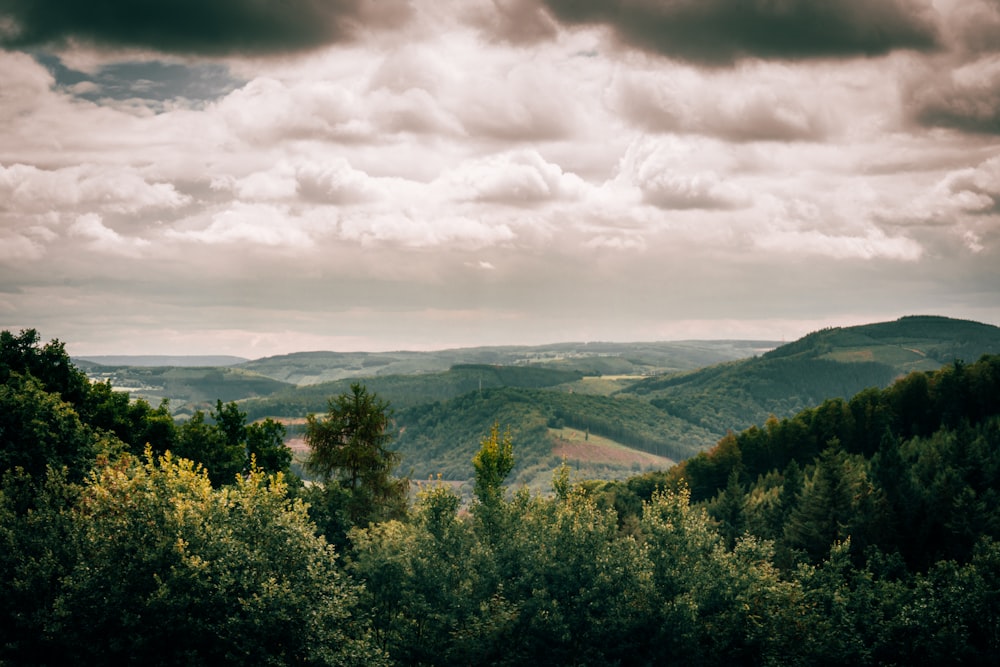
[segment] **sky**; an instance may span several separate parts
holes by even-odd
[[[933,313],[1000,325],[1000,0],[211,0],[0,0],[0,330],[37,329],[43,340],[60,339],[72,354],[230,354],[253,358],[306,350],[424,350],[499,344],[740,338],[787,341],[819,329]]]

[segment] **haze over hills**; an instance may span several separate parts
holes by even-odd
[[[80,363],[87,362],[95,365],[110,366],[160,367],[165,366],[188,367],[217,367],[231,366],[250,361],[246,358],[228,355],[88,355],[74,358],[75,363],[82,368],[90,364]]]
[[[445,371],[460,364],[527,365],[545,365],[592,374],[650,374],[673,370],[694,369],[727,360],[738,359],[776,347],[778,343],[771,341],[743,340],[705,340],[636,343],[590,342],[572,342],[535,346],[503,346],[459,348],[423,352],[407,351],[383,352],[301,352],[258,359],[241,364],[241,368],[296,385],[309,385],[350,378],[421,373]]]

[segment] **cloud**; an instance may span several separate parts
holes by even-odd
[[[953,69],[921,70],[911,75],[911,79],[904,87],[904,93],[913,119],[919,124],[932,127],[944,127],[972,133],[991,134],[1000,134],[1000,53],[993,53]]]
[[[1000,214],[1000,157],[995,157],[985,161],[976,167],[963,169],[951,172],[942,180],[937,189],[946,199],[954,209],[973,214]]]
[[[482,136],[503,141],[539,141],[565,139],[573,136],[580,114],[579,101],[565,83],[565,74],[550,66],[531,62],[497,67],[491,71],[477,72],[465,79],[454,100],[454,110],[469,135]]]
[[[34,109],[39,100],[49,94],[50,89],[54,82],[52,75],[38,65],[29,55],[18,53],[6,53],[0,50],[0,120],[10,121]]]
[[[180,193],[169,183],[149,183],[131,167],[108,167],[96,165],[84,165],[48,170],[18,163],[6,168],[0,163],[0,209],[31,212],[59,211],[84,206],[117,213],[132,213],[149,208],[178,208],[190,202],[190,197]]]
[[[268,54],[301,51],[351,39],[363,30],[398,27],[410,18],[411,8],[408,0],[235,0],[149,0],[139,3],[132,0],[110,0],[98,3],[78,2],[74,0],[8,0],[0,10],[0,45],[17,49],[72,43],[85,43],[99,46],[147,49],[168,53],[213,55],[236,54]]]
[[[535,150],[525,149],[468,161],[449,171],[438,180],[437,185],[445,189],[454,199],[481,202],[521,206],[577,197],[585,190],[586,184],[577,176],[563,172],[559,166],[548,162]]]
[[[91,213],[79,216],[68,228],[68,234],[89,240],[88,246],[93,250],[110,254],[134,257],[138,255],[141,249],[150,245],[149,241],[145,239],[132,237],[126,237],[105,225],[100,215]]]
[[[614,84],[614,104],[626,118],[647,131],[703,134],[733,141],[813,141],[823,139],[828,131],[828,113],[824,108],[824,91],[816,90],[812,82],[794,72],[756,67],[751,71],[738,71],[735,77],[726,75],[708,75],[689,67],[659,67],[654,69],[627,72],[617,77]]]
[[[429,218],[417,211],[398,211],[389,213],[357,213],[340,220],[340,236],[344,239],[358,242],[365,247],[379,245],[396,245],[412,248],[427,248],[448,246],[454,248],[477,249],[504,243],[515,239],[515,233],[506,223],[492,223],[484,220],[456,214],[442,214]]]
[[[646,241],[643,236],[633,233],[624,232],[616,235],[610,235],[600,234],[589,239],[583,246],[594,249],[599,248],[624,251],[637,251],[645,250],[647,246]]]
[[[324,203],[342,205],[377,200],[384,196],[382,187],[366,173],[353,168],[347,160],[337,158],[321,162],[312,162],[298,166],[296,170],[297,188],[300,195],[309,200]]]
[[[290,248],[311,248],[315,242],[307,227],[307,222],[290,214],[288,207],[257,203],[249,204],[237,201],[230,204],[228,208],[212,215],[210,223],[202,229],[170,230],[165,235],[171,238],[215,245],[249,245]]]
[[[811,256],[829,257],[838,260],[859,259],[863,260],[884,259],[911,262],[919,260],[923,254],[923,248],[917,241],[901,236],[893,237],[887,236],[882,230],[873,228],[857,234],[844,235],[838,234],[829,234],[817,229],[772,229],[758,235],[754,240],[755,245],[762,250],[785,253],[800,257]]]
[[[714,159],[713,154],[719,154],[718,145],[707,141],[685,141],[671,136],[635,142],[623,159],[618,179],[619,185],[630,184],[639,189],[643,202],[662,209],[690,209],[723,210],[747,207],[751,201],[750,196],[731,180],[719,175],[717,168],[726,169],[728,160]]]
[[[369,138],[374,135],[374,129],[366,117],[364,105],[355,92],[336,82],[321,80],[287,83],[268,77],[258,77],[212,106],[239,137],[251,144],[264,145],[273,144],[288,139],[300,139],[354,142]]]
[[[744,57],[788,59],[868,56],[881,55],[897,49],[931,50],[938,46],[939,39],[932,8],[925,0],[735,0],[542,0],[550,12],[564,24],[598,24],[610,26],[623,43],[671,57],[707,65],[729,65]]]
[[[470,11],[472,22],[493,39],[517,45],[534,43],[554,38],[558,31],[558,26],[537,0],[491,0]]]
[[[336,157],[323,160],[298,159],[281,161],[270,169],[255,172],[240,178],[226,177],[216,178],[212,186],[216,191],[230,190],[242,201],[301,201],[317,204],[347,205],[377,200],[384,197],[384,187],[364,172],[353,168],[346,159]]]
[[[44,245],[36,238],[32,238],[30,234],[8,230],[0,230],[0,265],[11,263],[37,260],[42,258],[45,253]]]
[[[948,9],[944,14],[946,27],[952,48],[966,54],[990,53],[1000,51],[1000,0],[945,0]]]

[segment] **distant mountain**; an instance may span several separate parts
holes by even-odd
[[[145,367],[163,367],[167,366],[182,367],[221,367],[232,366],[247,362],[247,358],[227,355],[86,355],[73,358],[74,363],[82,369],[95,365],[118,367],[122,366]]]
[[[867,387],[886,387],[895,379],[912,371],[934,370],[956,359],[973,363],[983,354],[1000,352],[1000,328],[980,323],[934,316],[909,316],[895,321],[850,327],[824,329],[753,358],[711,366],[693,372],[668,374],[642,380],[622,390],[622,394],[640,397],[670,414],[687,420],[720,436],[728,430],[740,430],[765,421],[770,414],[783,418],[832,397],[847,398]]]

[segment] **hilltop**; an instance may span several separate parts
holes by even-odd
[[[975,322],[934,316],[908,316],[894,321],[849,327],[824,329],[755,357],[708,367],[687,373],[666,374],[636,382],[620,393],[641,397],[663,410],[709,430],[720,437],[728,430],[740,430],[763,422],[770,415],[784,417],[829,398],[847,398],[867,387],[883,387],[912,371],[934,370],[956,359],[971,363],[982,355],[1000,353],[1000,327]]]

